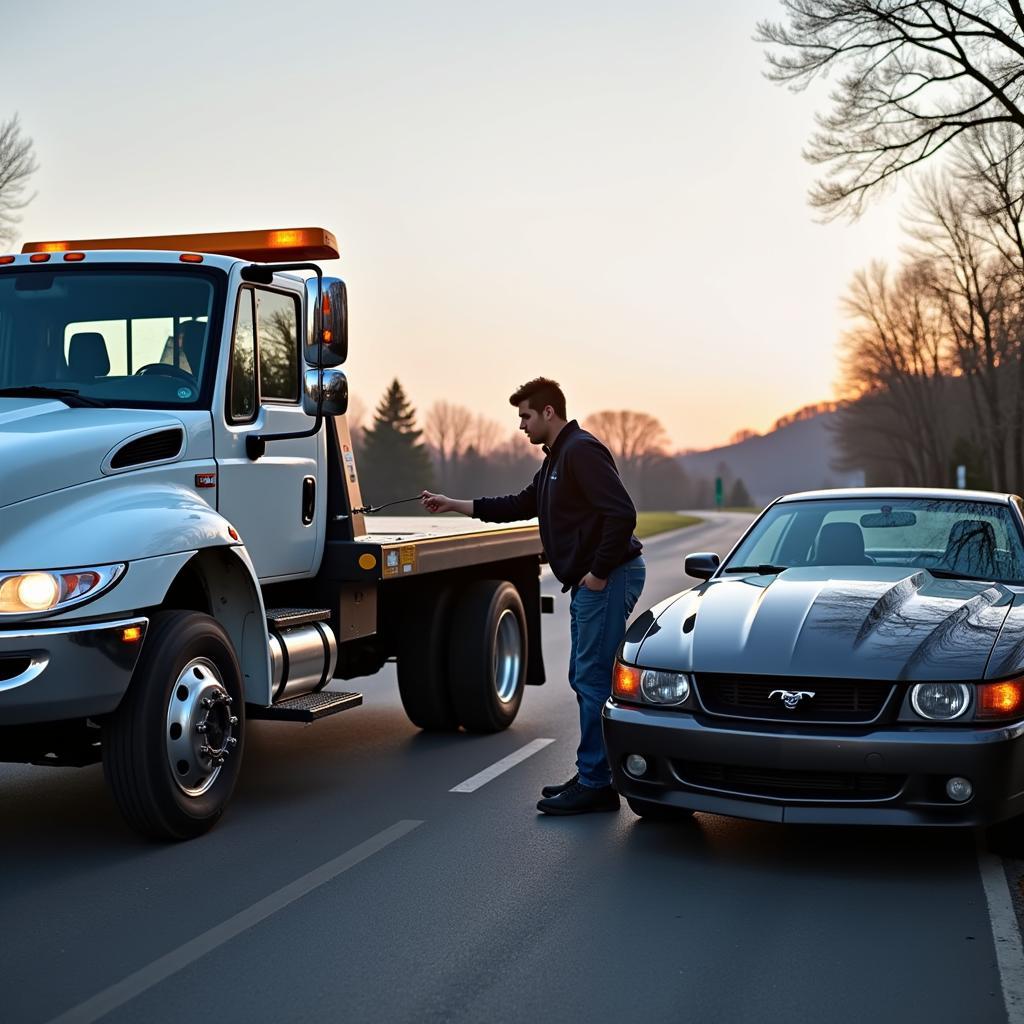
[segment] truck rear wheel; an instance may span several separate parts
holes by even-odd
[[[450,590],[444,590],[427,602],[422,603],[404,626],[397,661],[398,686],[404,710],[413,724],[426,731],[457,731],[458,723],[448,685],[448,627],[452,595]]]
[[[451,695],[458,720],[467,731],[488,733],[506,729],[516,717],[523,697],[527,664],[527,627],[522,601],[516,587],[509,582],[488,580],[473,583],[461,592],[452,618],[450,638]]]
[[[104,773],[120,811],[132,827],[150,838],[181,841],[203,834],[218,821],[234,789],[241,762],[244,733],[244,697],[241,672],[229,636],[211,616],[194,612],[172,611],[154,614],[129,690],[104,729],[102,743]]]

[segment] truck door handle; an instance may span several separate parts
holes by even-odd
[[[313,522],[315,510],[316,483],[315,478],[306,476],[303,481],[302,496],[302,521],[306,526]]]

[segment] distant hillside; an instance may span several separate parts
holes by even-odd
[[[713,449],[679,455],[678,461],[689,476],[695,478],[716,476],[722,463],[727,467],[727,482],[738,477],[743,481],[756,504],[763,505],[782,493],[828,487],[862,486],[865,481],[861,472],[837,472],[830,467],[837,453],[832,429],[837,417],[836,411],[827,411],[792,420],[788,416],[779,421],[780,425],[767,434],[748,438],[737,443]]]

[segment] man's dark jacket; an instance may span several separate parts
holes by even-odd
[[[562,429],[550,449],[545,448],[546,456],[532,483],[518,494],[474,499],[473,517],[490,522],[508,522],[538,516],[543,547],[554,574],[563,585],[563,591],[580,582],[589,571],[603,580],[616,568],[640,554],[643,548],[633,533],[636,523],[636,510],[623,485],[610,452],[598,439],[583,429],[573,419]]]

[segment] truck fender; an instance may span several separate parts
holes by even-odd
[[[272,703],[272,680],[265,609],[257,577],[249,555],[243,546],[222,546],[202,549],[194,553],[169,586],[163,602],[164,607],[186,607],[207,612],[223,626],[232,641],[242,669],[246,702],[266,706]]]

